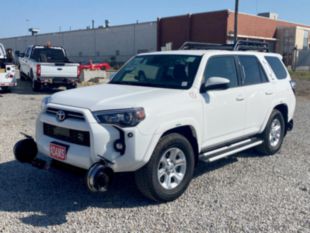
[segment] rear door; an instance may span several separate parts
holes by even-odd
[[[238,138],[242,136],[245,125],[245,98],[243,90],[240,85],[239,73],[237,67],[237,61],[235,55],[222,55],[218,56],[209,57],[204,74],[204,83],[211,77],[222,77],[230,80],[230,85],[228,89],[207,91],[206,93],[202,93],[204,100],[204,116],[205,126],[204,128],[205,138],[203,147],[208,147]]]
[[[274,91],[273,84],[269,81],[264,68],[259,60],[256,56],[252,55],[239,55],[238,58],[242,73],[242,88],[244,91],[246,100],[246,132],[249,134],[255,134],[259,132],[269,110],[269,106],[272,102]]]

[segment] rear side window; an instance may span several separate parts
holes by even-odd
[[[270,56],[266,56],[265,58],[269,64],[275,74],[278,80],[279,79],[286,79],[287,77],[287,73],[285,68],[283,64],[280,60],[279,58]]]
[[[234,56],[214,56],[216,57],[211,57],[208,62],[205,72],[205,82],[211,77],[219,77],[226,78],[230,80],[230,87],[234,87],[238,86],[238,77],[235,63],[235,59]]]
[[[263,70],[262,66],[256,56],[238,56],[240,62],[244,77],[244,85],[253,85],[267,82],[268,80],[264,70]]]

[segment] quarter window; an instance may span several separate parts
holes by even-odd
[[[265,58],[269,64],[275,75],[276,75],[277,79],[286,79],[287,75],[286,69],[285,69],[283,64],[280,60],[279,58],[270,56],[266,56]]]
[[[267,77],[258,59],[254,56],[239,56],[239,59],[243,73],[244,79],[243,85],[253,85],[263,83],[268,81]]]
[[[234,87],[238,86],[238,77],[235,63],[235,59],[234,56],[216,56],[210,58],[206,67],[206,70],[204,75],[205,77],[205,83],[211,77],[219,77],[226,78],[230,80],[230,87]]]

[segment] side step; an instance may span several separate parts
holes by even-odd
[[[248,149],[259,145],[263,143],[264,142],[260,139],[255,137],[253,138],[248,139],[238,142],[228,145],[209,151],[208,151],[204,153],[199,156],[199,159],[205,162],[212,162],[229,156],[234,154]]]

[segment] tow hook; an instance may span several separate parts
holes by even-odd
[[[36,158],[38,153],[37,145],[33,138],[30,136],[23,133],[21,134],[25,136],[25,139],[18,141],[15,145],[13,150],[15,157],[16,160],[22,163],[28,163],[37,168],[42,169],[46,168],[46,161]]]
[[[113,173],[112,169],[108,167],[105,161],[100,161],[100,162],[93,164],[88,171],[87,176],[87,185],[89,190],[93,192],[103,192],[107,191],[112,179]]]

